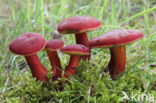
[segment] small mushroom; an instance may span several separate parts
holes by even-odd
[[[50,63],[52,67],[52,71],[54,75],[53,78],[53,80],[57,80],[55,79],[60,78],[62,73],[61,70],[58,69],[62,69],[59,56],[58,55],[57,50],[63,47],[64,45],[63,41],[59,39],[55,39],[47,41],[47,43],[45,49],[47,52],[50,62]]]
[[[69,45],[67,46],[62,48],[61,51],[61,52],[71,55],[69,63],[65,71],[65,77],[68,78],[70,78],[73,74],[74,76],[74,74],[76,70],[80,60],[80,56],[84,55],[88,55],[89,54],[89,50],[86,46],[79,44],[71,44],[73,45]]]
[[[60,39],[64,36],[63,35],[59,33],[59,32],[55,30],[55,31],[51,33],[51,34],[54,40],[55,39]]]
[[[111,57],[110,61],[107,67],[108,70],[112,78],[113,78],[118,74],[123,74],[125,70],[126,58],[126,50],[125,45],[135,41],[144,37],[142,33],[141,32],[137,30],[132,30],[122,29],[120,30],[115,30],[108,32],[104,33],[104,34],[94,38],[90,40],[90,44],[91,48],[108,47],[110,49]]]
[[[77,44],[81,44],[87,47],[87,48],[91,48],[89,46],[89,41],[87,37],[86,32],[89,31],[99,28],[101,25],[100,21],[93,17],[83,16],[73,16],[75,17],[71,17],[67,19],[66,19],[59,24],[57,29],[59,33],[64,34],[75,34],[76,42]],[[82,58],[85,62],[87,58],[89,61],[90,57],[90,54],[86,56],[82,56]]]
[[[37,51],[38,52],[44,49],[45,45],[46,45],[46,41],[44,37],[42,35],[35,33],[25,33],[21,35],[12,41],[9,46],[10,51],[16,54],[25,56],[25,58],[31,70],[33,78],[34,77],[36,77],[37,80],[41,80],[45,82],[49,81],[48,80],[48,77],[47,79],[46,75],[48,72],[48,71],[41,63],[37,55]]]

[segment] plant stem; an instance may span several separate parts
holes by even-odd
[[[59,57],[57,51],[52,51],[48,50],[47,53],[50,61],[51,67],[52,65],[52,70],[51,71],[53,72],[54,76],[53,75],[53,80],[57,80],[56,79],[61,77],[62,71],[58,69],[62,69]]]
[[[108,69],[112,78],[113,78],[117,75],[119,74],[123,74],[125,70],[126,58],[126,50],[125,46],[117,46],[119,47],[114,47],[110,48],[111,57],[110,61],[108,65]]]
[[[81,44],[85,46],[90,49],[89,42],[86,32],[82,32],[84,33],[76,34],[75,33],[76,42],[77,44]],[[81,56],[82,60],[85,61],[88,59],[89,61],[90,57],[90,53],[89,55]]]
[[[80,60],[80,56],[76,55],[71,55],[69,63],[65,71],[65,77],[68,78],[70,78],[73,74],[74,76],[74,72],[75,73]]]
[[[37,80],[41,80],[45,82],[49,81],[48,80],[48,77],[47,79],[46,75],[48,72],[48,71],[41,63],[37,55],[35,54],[36,55],[26,56],[25,57],[25,58],[31,70],[33,78],[34,77],[36,77]]]

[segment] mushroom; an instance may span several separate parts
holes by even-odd
[[[47,52],[50,62],[50,63],[52,67],[52,71],[54,75],[53,78],[53,80],[55,80],[60,77],[61,77],[62,72],[60,72],[62,71],[58,69],[62,69],[59,56],[58,55],[57,50],[63,47],[64,45],[63,41],[59,39],[54,39],[52,40],[47,41],[47,43],[45,49]]]
[[[125,29],[121,29],[119,30],[115,30],[108,32],[104,33],[104,34],[94,38],[90,40],[90,44],[91,48],[108,47],[110,49],[111,57],[110,61],[107,67],[107,69],[108,69],[111,76],[113,79],[116,75],[121,74],[123,74],[125,70],[126,58],[126,50],[125,45],[129,43],[133,42],[144,37],[142,33],[140,31],[136,30],[129,30]]]
[[[48,71],[41,63],[37,55],[37,51],[38,52],[44,49],[45,45],[46,45],[46,41],[44,37],[41,35],[37,33],[33,33],[31,32],[29,33],[25,33],[21,35],[12,41],[9,46],[10,51],[16,54],[25,56],[25,58],[31,70],[33,78],[34,77],[36,77],[37,80],[41,80],[45,82],[49,81],[48,80],[48,77],[47,79],[46,75],[48,72]]]
[[[87,37],[86,32],[89,31],[99,28],[101,25],[100,21],[93,17],[83,16],[73,16],[75,17],[71,17],[67,19],[66,19],[59,24],[57,29],[59,33],[64,34],[75,34],[76,42],[77,44],[81,44],[87,47],[87,48],[91,48],[89,46],[89,41]],[[86,56],[82,56],[82,58],[85,62],[87,58],[89,61],[90,57],[90,54]]]
[[[64,46],[61,50],[61,52],[71,55],[68,66],[66,68],[65,73],[65,77],[68,78],[70,78],[73,74],[74,76],[74,74],[76,70],[80,60],[80,56],[84,55],[88,55],[90,51],[89,50],[86,46],[79,44],[72,44],[70,45],[69,45],[65,47]]]
[[[55,39],[60,39],[64,36],[63,35],[59,33],[59,32],[55,30],[55,31],[51,33],[51,34],[54,40]]]

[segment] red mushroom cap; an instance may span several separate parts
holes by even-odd
[[[136,30],[129,30],[125,29],[121,29],[119,30],[115,30],[108,32],[104,33],[104,34],[94,38],[90,40],[90,44],[91,48],[106,47],[111,47],[119,45],[124,45],[135,41],[144,37],[144,36],[140,31]]]
[[[101,25],[100,21],[93,17],[83,16],[73,16],[75,17],[71,17],[67,19],[66,19],[59,24],[57,29],[60,33],[67,34],[80,33],[93,30],[99,28]]]
[[[62,48],[64,46],[64,42],[62,40],[58,39],[55,39],[47,41],[46,48],[47,48],[52,51],[56,51],[58,49]]]
[[[69,45],[65,47],[64,46],[61,50],[61,52],[71,55],[88,55],[90,53],[88,48],[83,45],[79,44],[73,44]]]
[[[12,41],[9,46],[10,51],[11,51],[16,54],[27,56],[27,55],[31,55],[35,54],[39,51],[43,50],[46,44],[46,40],[45,39],[41,34],[35,33],[29,32],[31,33],[25,33],[21,35]]]

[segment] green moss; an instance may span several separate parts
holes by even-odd
[[[86,68],[89,66],[84,64],[82,69],[80,65],[84,63],[80,63],[79,67],[80,67],[77,72],[78,74],[81,70],[81,76],[79,75],[75,75],[67,84],[66,82],[61,90],[60,87],[56,82],[49,81],[51,82],[47,84],[43,84],[43,83],[32,78],[32,77],[29,70],[29,72],[22,73],[18,73],[14,71],[11,71],[9,77],[9,81],[7,86],[5,92],[1,95],[0,100],[10,103],[15,102],[13,101],[20,102],[24,102],[29,103],[46,102],[50,101],[57,102],[61,101],[66,103],[70,102],[79,103],[86,103],[89,99],[90,103],[95,101],[99,103],[106,102],[104,103],[110,102],[108,103],[119,102],[123,95],[124,97],[123,92],[127,93],[128,96],[131,96],[131,93],[138,94],[143,94],[145,90],[142,78],[143,77],[142,75],[149,73],[141,70],[137,71],[131,71],[124,74],[120,79],[116,80],[111,80],[111,79],[108,73],[99,72],[97,73],[94,71],[102,71],[101,66],[102,68],[102,64],[98,69],[96,65],[91,68]],[[151,88],[150,88],[148,92],[152,94],[155,90]],[[155,75],[150,74],[148,78]]]

